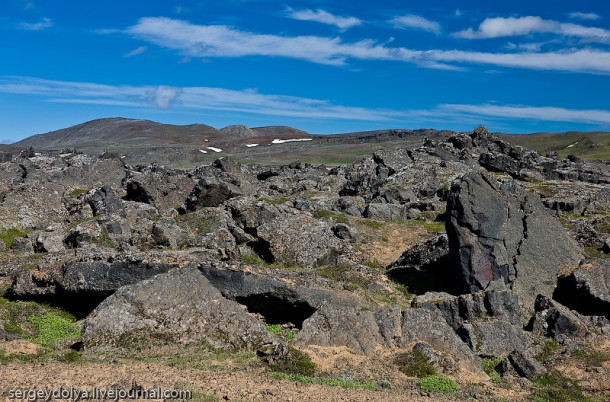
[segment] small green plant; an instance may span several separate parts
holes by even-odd
[[[116,248],[117,244],[115,240],[111,238],[108,231],[104,230],[102,231],[101,231],[99,236],[93,241],[94,243],[101,247],[108,248]]]
[[[0,238],[5,244],[6,248],[10,248],[15,238],[20,237],[25,237],[30,233],[27,231],[21,230],[17,228],[8,228],[6,229],[0,229]]]
[[[443,375],[438,375],[438,374],[421,378],[417,381],[417,385],[422,391],[432,393],[440,393],[444,394],[451,393],[458,391],[459,389],[458,385],[455,380],[452,379]]]
[[[256,265],[256,266],[260,265],[264,265],[265,263],[261,258],[255,255],[254,255],[245,254],[240,256],[240,260],[244,263],[250,265]]]
[[[320,276],[324,278],[339,282],[343,281],[345,273],[349,271],[350,267],[349,263],[339,263],[337,264],[330,264],[321,266],[316,269],[316,273]]]
[[[544,344],[543,348],[540,353],[538,353],[535,357],[538,362],[544,363],[551,358],[556,355],[559,349],[559,345],[553,340],[547,340]]]
[[[398,366],[399,371],[410,377],[416,377],[420,378],[437,374],[436,371],[430,360],[430,358],[419,349],[413,349],[412,351],[398,354],[393,362]]]
[[[375,270],[380,270],[383,268],[379,262],[375,260],[372,260],[368,259],[363,262],[363,265],[367,265],[366,266]]]
[[[271,370],[288,374],[307,376],[313,376],[316,371],[316,364],[313,362],[308,354],[297,349],[289,345],[288,349],[288,353],[283,357],[271,363],[270,366]]]
[[[577,381],[567,378],[556,372],[552,372],[533,381],[532,394],[532,400],[537,402],[550,401],[585,401],[589,400],[583,393],[581,388]]]
[[[80,195],[88,193],[89,189],[83,188],[74,188],[73,190],[66,194],[70,197],[73,198],[78,198]]]
[[[48,311],[43,315],[32,315],[27,317],[27,321],[35,326],[35,331],[36,335],[30,340],[45,347],[52,347],[58,342],[67,338],[80,336],[80,332],[75,323],[75,317],[67,313],[54,309]]]
[[[278,335],[282,332],[282,328],[280,324],[274,324],[272,325],[267,325],[267,330],[272,333],[276,335]]]
[[[387,237],[383,236],[379,239],[384,243],[388,243],[389,241],[389,239]]]
[[[333,220],[337,223],[349,224],[349,220],[343,214],[324,209],[322,209],[314,212],[313,217],[317,219],[324,220]]]
[[[384,225],[384,223],[369,219],[365,219],[360,222],[360,223],[365,226],[369,227],[373,229],[379,229],[383,227]]]
[[[483,359],[483,369],[493,383],[501,383],[502,379],[499,374],[495,369],[502,360],[502,358],[493,356],[494,357],[488,357]]]

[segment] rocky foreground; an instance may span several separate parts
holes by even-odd
[[[472,133],[425,139],[421,148],[382,150],[359,162],[330,169],[297,162],[282,167],[242,166],[227,157],[185,173],[156,165],[131,167],[112,154],[93,157],[69,151],[53,157],[29,152],[0,165],[0,282],[5,298],[0,306],[0,356],[15,372],[33,370],[18,357],[25,355],[66,356],[66,350],[77,350],[80,364],[92,359],[103,368],[105,356],[146,358],[202,349],[234,354],[251,353],[252,362],[245,367],[256,376],[274,375],[275,380],[327,383],[341,380],[343,385],[375,389],[349,395],[382,400],[422,397],[468,398],[473,397],[547,400],[610,397],[610,259],[610,166],[606,163],[584,163],[575,158],[560,160],[556,154],[542,155],[501,141],[479,128]],[[15,313],[26,300],[62,308],[77,318],[78,332],[60,342],[39,342],[31,319],[21,327]],[[248,399],[288,399],[279,393],[269,395],[259,394],[219,394]],[[324,391],[314,399],[334,398],[342,392],[316,384]],[[3,387],[20,385],[14,380],[0,380]]]

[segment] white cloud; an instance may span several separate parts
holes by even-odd
[[[21,22],[17,24],[17,28],[25,30],[36,31],[47,29],[53,26],[54,25],[51,19],[44,17],[40,22],[34,23]]]
[[[182,93],[182,89],[174,87],[166,86],[161,85],[154,89],[146,91],[146,96],[150,102],[154,104],[158,107],[162,109],[166,109],[170,107],[172,102],[176,100]]]
[[[569,122],[599,124],[606,124],[610,123],[610,110],[601,110],[597,109],[583,110],[577,110],[546,106],[542,107],[530,106],[503,106],[490,104],[478,105],[450,104],[445,104],[438,107],[439,111],[480,116],[485,116],[503,119],[524,119],[548,121],[561,122]]]
[[[308,21],[313,21],[336,26],[341,29],[346,29],[363,24],[361,20],[355,17],[346,17],[334,15],[326,11],[320,9],[314,10],[309,9],[303,10],[294,10],[289,8],[287,11],[287,15],[292,19]]]
[[[598,14],[593,13],[573,12],[568,14],[569,17],[574,19],[587,20],[597,20],[601,18]]]
[[[407,14],[407,15],[395,17],[391,20],[389,22],[394,24],[395,27],[404,28],[409,28],[421,30],[434,33],[436,34],[440,34],[441,30],[440,24],[438,22],[432,21],[420,16],[411,14]]]
[[[148,47],[146,46],[139,46],[139,47],[131,51],[124,54],[123,56],[127,58],[142,54],[148,50]]]
[[[562,23],[551,20],[547,20],[537,16],[526,16],[524,17],[505,17],[488,18],[483,21],[476,30],[469,28],[465,30],[454,33],[452,36],[469,39],[482,39],[526,35],[538,33],[550,33],[567,36],[582,37],[580,38],[607,40],[610,36],[610,31],[601,28],[591,27],[570,23]]]
[[[41,96],[52,102],[90,104],[129,107],[146,107],[152,105],[161,108],[172,106],[177,110],[188,111],[205,110],[224,111],[264,115],[310,118],[347,119],[366,121],[384,121],[397,119],[402,114],[397,111],[373,109],[335,105],[325,100],[279,95],[260,94],[250,89],[241,91],[210,87],[186,87],[180,88],[165,86],[152,87],[148,86],[116,86],[91,83],[57,81],[26,77],[0,77],[0,93],[6,93]]]

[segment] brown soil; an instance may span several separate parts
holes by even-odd
[[[195,392],[195,400],[217,400],[314,401],[400,401],[439,400],[439,396],[425,397],[415,390],[381,390],[349,389],[313,384],[306,384],[285,380],[275,380],[262,372],[228,371],[214,371],[177,368],[148,363],[129,363],[125,364],[95,363],[64,364],[60,363],[26,363],[13,362],[6,364],[0,364],[0,389],[3,393],[10,389],[48,389],[53,390],[59,387],[91,390],[91,386],[103,389],[117,388],[127,390],[140,386],[146,389],[159,387],[163,389],[187,389]]]

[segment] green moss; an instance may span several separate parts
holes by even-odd
[[[316,371],[316,364],[311,359],[308,354],[297,349],[289,345],[288,353],[283,358],[273,361],[270,365],[271,370],[283,373],[295,375],[310,376],[314,375]]]
[[[346,216],[340,213],[339,213],[324,209],[322,209],[314,212],[313,217],[320,220],[333,220],[337,223],[349,224],[349,221]]]
[[[306,384],[317,384],[331,386],[338,386],[343,388],[362,389],[366,389],[375,390],[377,387],[377,383],[369,380],[367,381],[359,380],[355,378],[339,378],[327,376],[317,377],[301,375],[289,374],[281,372],[270,372],[271,377],[280,380],[289,380]]]
[[[35,326],[36,335],[31,338],[32,342],[39,344],[45,347],[51,347],[60,341],[68,338],[80,336],[80,332],[75,323],[75,318],[67,313],[57,310],[49,310],[43,315],[32,315],[27,317],[27,321]]]
[[[271,325],[267,325],[267,330],[272,333],[278,335],[282,332],[282,328],[280,324],[275,324]]]
[[[389,239],[387,237],[383,236],[379,239],[383,242],[386,243],[390,242],[389,241]]]
[[[586,401],[591,400],[584,395],[580,386],[577,381],[567,378],[556,372],[552,372],[533,381],[532,394],[531,396],[533,401]]]
[[[417,381],[417,385],[422,391],[432,393],[440,393],[444,394],[456,392],[459,388],[455,380],[445,376],[441,375],[432,375],[425,377],[421,378]]]
[[[408,220],[404,221],[397,222],[407,226],[414,227],[420,227],[425,229],[430,232],[437,233],[445,233],[445,223],[436,221],[428,220]]]
[[[483,369],[493,383],[501,383],[502,379],[499,374],[496,370],[496,367],[504,360],[500,357],[488,357],[483,359],[483,363],[482,365]]]
[[[249,265],[254,265],[256,266],[265,265],[265,262],[259,257],[255,255],[251,255],[245,254],[246,255],[242,255],[239,257],[242,262]]]
[[[334,264],[324,265],[316,268],[316,273],[320,276],[324,278],[332,280],[338,282],[343,282],[346,272],[348,272],[350,268],[350,265],[346,263],[340,263],[338,264]]]
[[[296,337],[296,333],[293,331],[284,328],[279,324],[275,324],[271,325],[267,325],[267,330],[270,332],[283,338],[287,341],[290,341]]]
[[[420,378],[437,374],[436,371],[430,360],[430,358],[418,349],[413,349],[412,351],[399,354],[394,360],[394,362],[398,367],[399,371],[410,377],[416,377]]]
[[[72,198],[76,198],[83,194],[87,194],[90,189],[82,188],[75,188],[67,194],[67,195]]]
[[[25,237],[30,233],[27,231],[21,230],[17,228],[8,228],[6,229],[0,229],[0,238],[5,244],[6,248],[10,248],[15,238],[20,237]]]

